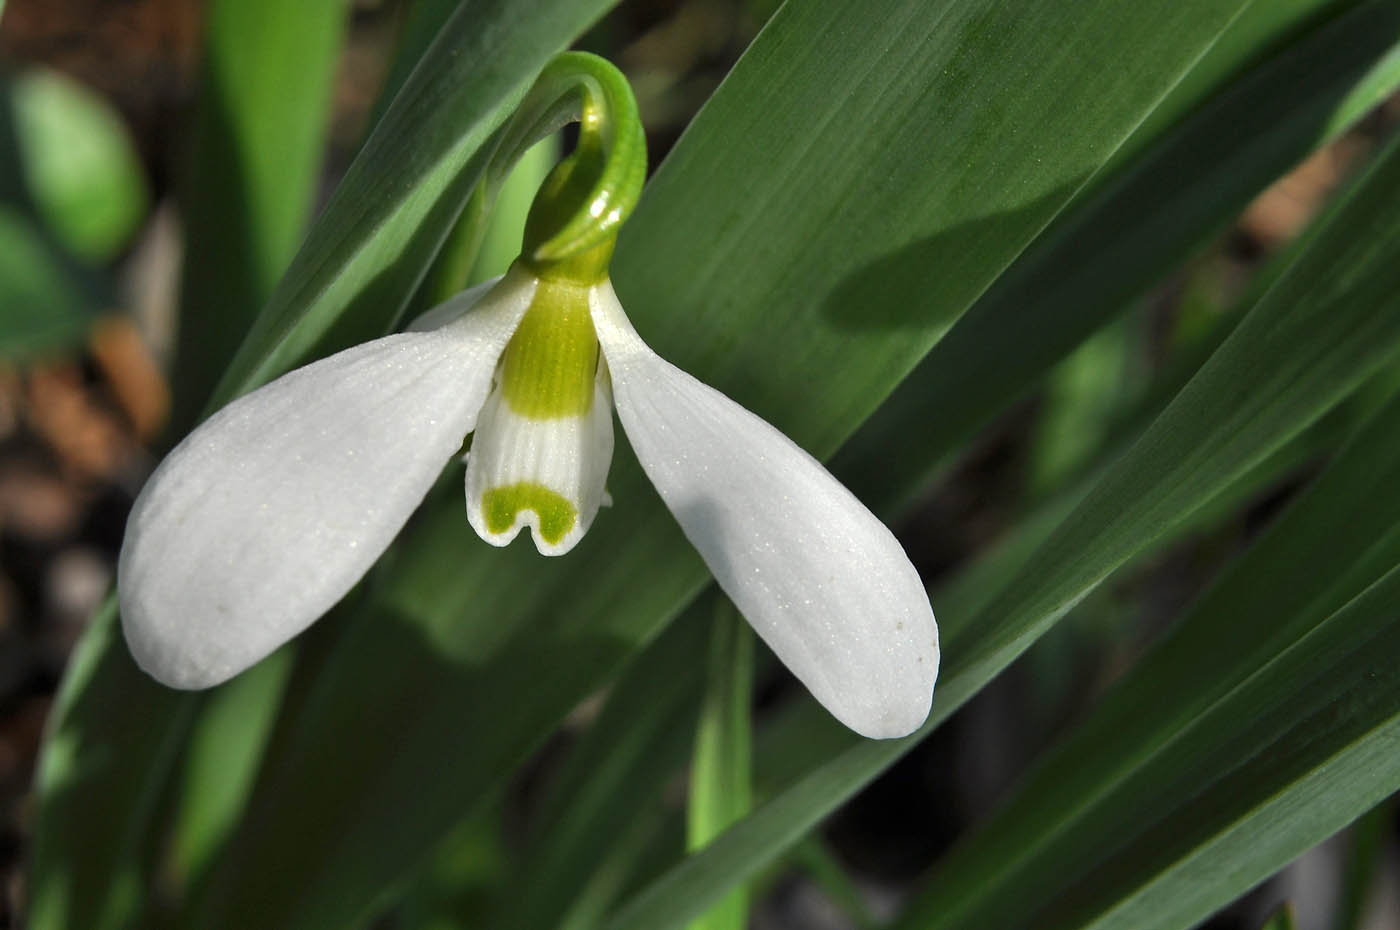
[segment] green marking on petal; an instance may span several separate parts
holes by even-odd
[[[571,502],[556,492],[536,482],[521,482],[511,485],[489,489],[483,495],[482,504],[487,528],[494,534],[504,533],[514,525],[518,514],[524,510],[533,510],[539,518],[538,530],[542,539],[552,545],[558,544],[573,527],[577,518],[577,510]]]
[[[539,282],[530,306],[503,353],[501,384],[504,398],[512,411],[521,416],[536,419],[549,419],[585,415],[592,406],[599,348],[588,307],[588,288],[563,279],[543,278]]]

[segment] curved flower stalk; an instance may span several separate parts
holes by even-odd
[[[410,332],[387,336],[305,366],[228,405],[195,430],[161,464],[138,497],[128,524],[117,571],[123,628],[136,662],[159,681],[178,688],[212,687],[255,663],[334,606],[384,551],[469,433],[473,437],[466,470],[467,518],[483,540],[502,547],[528,528],[539,553],[562,556],[580,540],[598,514],[613,450],[613,408],[645,471],[725,592],[779,657],[838,719],[868,737],[897,737],[913,731],[927,716],[939,660],[937,628],[920,579],[894,536],[814,459],[766,422],[656,355],[631,326],[606,274],[616,233],[638,198],[645,169],[644,143],[632,96],[620,74],[603,60],[571,52],[555,59],[527,98],[498,151],[507,162],[566,116],[581,121],[578,147],[546,178],[528,219],[522,256],[501,279],[463,293],[420,318]]]

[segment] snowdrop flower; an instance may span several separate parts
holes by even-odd
[[[540,554],[563,555],[578,543],[598,515],[613,450],[613,410],[648,477],[726,593],[770,647],[838,719],[868,737],[896,737],[914,731],[927,716],[939,660],[936,624],[920,579],[893,534],[811,456],[754,414],[656,355],[633,329],[606,274],[617,222],[601,239],[558,261],[538,258],[561,224],[558,205],[565,182],[556,174],[545,184],[527,229],[525,254],[503,278],[462,294],[417,322],[413,330],[368,342],[294,371],[226,406],[188,436],[161,464],[138,497],[127,527],[117,571],[123,628],[134,658],[150,675],[175,688],[202,688],[220,683],[255,663],[312,623],[349,591],[385,550],[468,435],[466,518],[484,541],[503,547],[527,528]]]

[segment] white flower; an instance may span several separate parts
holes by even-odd
[[[344,596],[383,552],[470,432],[474,434],[466,472],[467,518],[486,541],[505,546],[527,525],[541,554],[564,554],[584,535],[599,509],[613,449],[612,405],[645,471],[721,586],[770,647],[840,721],[868,737],[896,737],[915,730],[927,716],[939,661],[936,624],[921,581],[894,536],[811,456],[754,414],[660,358],[638,338],[606,277],[592,286],[537,276],[519,263],[499,282],[466,292],[418,322],[437,327],[380,338],[301,368],[228,405],[192,433],[163,462],[135,501],[117,569],[123,629],[137,663],[157,680],[178,688],[212,687],[252,665],[313,622]]]

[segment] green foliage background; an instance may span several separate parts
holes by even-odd
[[[144,678],[126,655],[111,602],[93,620],[68,668],[45,735],[29,886],[29,927],[347,928],[390,916],[396,927],[740,928],[749,903],[787,869],[808,873],[862,926],[875,923],[821,838],[820,825],[1020,659],[1040,676],[1085,617],[1129,626],[1131,609],[1105,609],[1110,589],[1174,545],[1210,537],[1282,487],[1299,489],[1243,551],[1222,554],[1213,582],[1025,774],[1014,791],[915,882],[895,928],[1189,928],[1400,789],[1400,228],[1400,146],[1385,143],[1298,239],[1274,255],[1234,302],[1182,325],[1150,371],[1130,355],[1145,293],[1187,270],[1261,189],[1363,119],[1400,86],[1400,10],[1392,0],[866,0],[789,0],[774,12],[659,165],[618,244],[613,280],[639,332],[663,355],[783,428],[896,527],[1032,393],[1040,397],[1035,476],[1006,531],[930,581],[945,659],[930,721],[909,739],[872,743],[842,731],[798,694],[752,718],[753,675],[767,668],[625,447],[608,480],[615,505],[565,560],[477,544],[450,473],[372,575],[307,636],[213,693],[176,694]],[[214,407],[309,359],[393,328],[440,262],[462,262],[452,232],[500,128],[546,60],[575,42],[607,50],[609,0],[423,0],[411,6],[371,133],[314,220],[331,82],[347,17],[339,0],[214,0],[208,17],[203,82],[181,201],[187,220],[180,345],[173,371],[176,434]],[[81,331],[94,254],[46,232],[38,202],[64,203],[52,193],[0,202],[0,345],[13,358]],[[607,695],[550,779],[515,847],[505,848],[500,810],[578,705]],[[547,159],[530,158],[505,192],[485,254],[506,255]],[[138,214],[145,195],[118,171],[114,196]],[[678,810],[667,789],[681,772],[691,773],[689,811]]]

